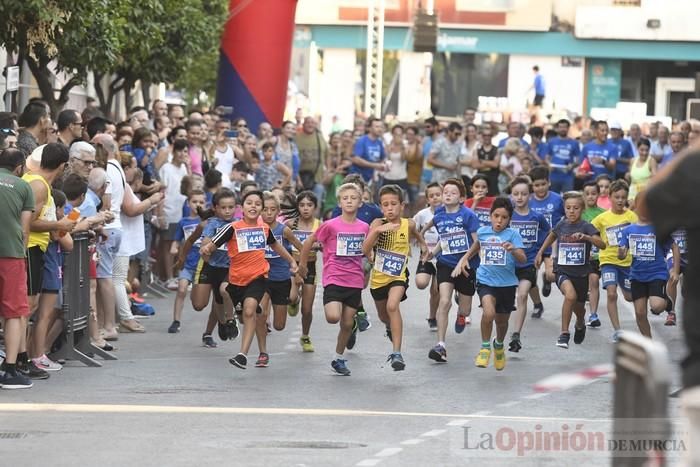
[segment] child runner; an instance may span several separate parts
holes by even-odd
[[[178,277],[178,287],[173,309],[173,321],[168,329],[168,333],[176,333],[180,331],[183,306],[189,285],[193,282],[197,265],[200,259],[199,248],[200,239],[197,239],[187,253],[183,263],[177,262],[175,266],[181,268]],[[175,236],[175,240],[172,244],[170,253],[175,256],[179,256],[179,248],[194,232],[201,221],[197,213],[205,208],[206,200],[204,191],[200,189],[194,189],[189,192],[188,201],[190,216],[184,217],[179,221]]]
[[[565,218],[558,223],[549,234],[536,257],[536,266],[540,265],[543,260],[544,253],[556,240],[557,246],[555,268],[557,285],[564,296],[562,307],[561,332],[556,344],[560,348],[568,348],[570,337],[569,327],[573,311],[576,316],[574,343],[579,344],[583,342],[586,333],[585,310],[585,302],[589,287],[590,261],[591,244],[601,248],[606,247],[595,227],[586,221],[582,220],[582,214],[585,204],[583,197],[579,192],[566,192],[564,198]]]
[[[647,315],[649,306],[653,314],[658,315],[664,311],[671,311],[674,305],[666,292],[667,282],[677,283],[680,271],[680,255],[678,247],[671,239],[663,244],[658,240],[654,229],[650,222],[640,213],[638,223],[632,224],[623,229],[619,239],[618,258],[623,259],[631,254],[632,260],[630,271],[631,293],[634,304],[635,314],[637,325],[641,334],[651,339],[651,330]],[[666,254],[671,250],[674,266],[669,273],[666,263]]]
[[[421,259],[418,264],[416,271],[415,283],[417,288],[423,290],[430,285],[430,299],[428,323],[430,331],[437,331],[437,321],[436,317],[439,299],[439,294],[436,273],[437,273],[434,261],[424,261]],[[423,226],[433,219],[436,209],[442,204],[442,187],[436,182],[427,185],[425,191],[425,196],[428,206],[417,213],[413,219],[419,231],[423,231]],[[432,252],[439,242],[439,237],[437,231],[434,226],[423,233],[428,250]]]
[[[266,341],[268,332],[267,323],[271,303],[273,310],[273,325],[276,331],[282,331],[286,326],[287,310],[291,288],[291,280],[292,276],[288,263],[268,244],[265,249],[265,258],[269,264],[269,269],[266,292],[260,303],[263,313],[256,317],[256,333],[259,350],[259,356],[255,367],[267,367],[269,363],[269,355],[267,351]],[[280,203],[277,197],[269,192],[264,192],[263,197],[263,203],[262,220],[268,225],[278,244],[280,244],[291,254],[290,243],[294,244],[297,249],[301,249],[301,243],[295,237],[290,228],[276,220],[280,212]]]
[[[591,246],[591,271],[589,275],[589,300],[590,313],[587,325],[591,327],[599,327],[601,324],[598,314],[598,310],[600,293],[600,274],[599,251],[595,245]],[[582,215],[582,219],[587,222],[592,223],[593,219],[606,210],[597,205],[599,191],[598,184],[594,181],[589,181],[584,184],[583,191],[585,205],[586,207]]]
[[[316,291],[317,277],[316,264],[318,244],[310,251],[307,266],[307,276],[303,278],[297,274],[293,280],[288,311],[289,316],[296,316],[301,302],[302,321],[302,334],[300,338],[300,344],[304,352],[313,352],[314,348],[309,336],[313,317],[313,307]],[[298,194],[295,201],[295,209],[283,212],[285,216],[291,218],[285,222],[292,231],[295,237],[302,243],[320,226],[320,221],[314,217],[318,202],[316,195],[312,191],[306,190]],[[299,255],[300,249],[292,247],[295,260],[300,261]]]
[[[400,217],[404,208],[403,189],[397,185],[384,185],[379,192],[379,202],[385,217],[374,221],[371,225],[369,233],[363,245],[363,253],[374,262],[370,286],[370,290],[380,319],[386,326],[386,335],[392,343],[393,349],[387,360],[395,371],[403,370],[405,365],[401,352],[403,325],[400,309],[400,302],[406,299],[406,290],[408,286],[408,276],[407,265],[411,250],[410,243],[411,238],[419,243],[423,257],[427,251],[427,247],[413,220]]]
[[[527,260],[522,239],[517,231],[508,227],[513,211],[513,206],[508,198],[498,197],[493,203],[491,213],[492,225],[479,228],[477,233],[478,239],[460,261],[455,269],[454,274],[464,273],[466,268],[470,267],[468,261],[469,257],[479,252],[481,257],[481,262],[476,272],[477,288],[483,309],[481,324],[481,333],[482,341],[481,348],[475,360],[475,366],[482,368],[487,368],[491,353],[491,339],[494,321],[496,325],[496,336],[493,342],[495,356],[494,367],[499,371],[504,369],[506,361],[504,342],[507,333],[510,314],[515,308],[515,297],[518,280],[515,271],[516,263],[524,264]]]
[[[672,233],[673,242],[678,246],[680,261],[679,278],[674,282],[670,276],[667,286],[667,293],[671,300],[674,307],[668,313],[665,326],[676,326],[676,320],[675,306],[677,298],[677,288],[680,281],[680,276],[684,276],[685,270],[688,264],[687,239],[687,235],[686,230],[682,229]],[[667,255],[667,266],[669,271],[673,270],[676,263],[672,254]],[[681,287],[681,293],[685,299],[685,280]]]
[[[361,305],[362,291],[365,285],[362,258],[362,245],[369,231],[369,225],[356,218],[362,197],[362,190],[357,184],[350,183],[341,185],[336,193],[342,214],[324,223],[304,241],[300,257],[300,274],[305,278],[309,254],[315,242],[321,242],[323,254],[323,265],[324,309],[327,322],[332,324],[341,323],[337,339],[335,356],[331,363],[332,369],[338,374],[347,376],[351,374],[343,354],[353,331],[356,312]]]
[[[214,252],[216,248],[227,245],[230,265],[226,290],[233,304],[242,304],[244,330],[239,353],[228,360],[233,365],[244,370],[247,366],[247,354],[256,331],[256,313],[262,313],[259,304],[267,289],[267,278],[270,267],[265,258],[265,250],[268,245],[288,263],[292,272],[296,273],[298,266],[288,251],[275,238],[269,226],[260,219],[263,206],[263,193],[259,191],[251,191],[242,196],[243,219],[229,223],[217,232],[210,242],[201,247],[202,255],[206,256]],[[263,360],[266,367],[267,359],[262,356],[259,360]],[[265,320],[261,320],[264,326]]]
[[[610,176],[606,174],[602,174],[595,178],[595,181],[598,187],[599,191],[599,197],[598,195],[597,205],[605,210],[609,210],[611,206],[610,194],[611,180]]]
[[[475,213],[479,221],[479,226],[486,226],[490,225],[490,210],[494,200],[495,200],[495,196],[489,196],[489,180],[484,174],[476,174],[471,180],[471,190],[473,197],[466,200],[464,204]]]
[[[466,318],[470,314],[472,297],[475,293],[474,277],[480,259],[476,256],[470,258],[470,269],[464,274],[452,275],[453,271],[463,256],[477,239],[476,232],[479,227],[478,219],[474,213],[463,205],[466,190],[461,180],[452,178],[444,181],[442,197],[444,207],[437,209],[434,218],[423,227],[423,233],[434,225],[439,235],[439,242],[433,251],[428,253],[427,260],[437,255],[437,277],[439,292],[439,301],[437,317],[438,325],[438,342],[429,352],[429,358],[442,363],[447,362],[445,343],[449,312],[451,307],[452,297],[455,290],[459,293],[459,310],[455,326],[455,332],[462,333],[466,326]]]
[[[543,215],[550,226],[556,226],[564,215],[562,199],[560,195],[549,190],[550,186],[549,175],[549,169],[543,166],[539,166],[532,169],[529,174],[532,181],[533,191],[530,200],[530,208],[534,211]],[[544,260],[545,270],[543,274],[542,296],[547,297],[551,294],[551,284],[554,280],[553,263],[551,256],[551,248],[544,253]],[[532,318],[541,318],[544,309],[542,303],[536,284],[534,284],[529,294],[533,301],[535,310],[532,314]]]
[[[531,191],[530,178],[520,176],[513,179],[510,188],[511,199],[514,206],[514,210],[510,224],[510,227],[518,232],[522,238],[527,259],[526,263],[516,265],[516,275],[518,279],[517,300],[517,310],[515,320],[515,330],[512,335],[508,351],[517,352],[522,348],[521,334],[527,311],[527,300],[529,291],[537,283],[537,270],[535,266],[535,257],[540,248],[551,229],[544,216],[528,208]]]
[[[617,180],[611,184],[610,191],[612,204],[611,209],[597,216],[592,223],[598,230],[605,243],[605,250],[600,252],[599,257],[602,276],[602,283],[607,295],[607,308],[614,330],[612,341],[617,343],[620,327],[617,303],[618,296],[617,292],[619,286],[626,301],[632,300],[629,278],[629,270],[632,260],[631,256],[624,259],[618,259],[617,249],[622,231],[627,226],[638,221],[637,215],[625,207],[628,195],[628,184],[622,180]]]

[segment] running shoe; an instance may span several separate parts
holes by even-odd
[[[218,344],[214,340],[211,335],[205,333],[202,337],[202,342],[204,347],[211,348],[216,348]]]
[[[543,283],[542,288],[542,295],[545,297],[549,297],[551,293],[552,285],[553,284],[546,279],[546,275],[543,271],[542,275],[542,279]]]
[[[621,330],[615,330],[611,337],[611,342],[614,343],[618,343],[621,332]]]
[[[255,365],[255,366],[259,368],[263,368],[268,367],[269,363],[269,355],[266,353],[260,353]]]
[[[494,340],[494,368],[499,371],[503,370],[505,368],[506,360],[506,356],[504,347],[502,344],[499,346],[497,346]]]
[[[590,327],[596,328],[601,326],[601,323],[597,313],[591,313],[589,317],[589,320],[587,324]]]
[[[390,342],[393,342],[392,336],[391,329],[389,325],[386,325],[385,331],[386,330],[385,336],[387,337]]]
[[[480,368],[487,368],[490,358],[491,352],[491,348],[482,347],[479,352],[475,360],[475,365]]]
[[[402,356],[400,352],[395,352],[390,354],[387,360],[391,362],[391,367],[396,371],[401,371],[405,369],[405,363]]]
[[[568,349],[569,347],[570,334],[568,333],[562,333],[558,338],[556,345],[561,348]]]
[[[48,372],[57,371],[62,370],[63,366],[60,364],[51,360],[45,354],[40,357],[32,360],[36,367]]]
[[[145,299],[138,294],[139,293],[134,292],[134,293],[129,294],[129,298],[136,303],[141,304],[145,303]]]
[[[30,388],[34,385],[29,378],[23,375],[19,371],[8,372],[3,373],[0,377],[0,388],[8,390],[17,389],[23,389]]]
[[[574,337],[573,335],[573,340],[575,344],[580,344],[584,341],[586,333],[586,326],[583,326],[581,329],[575,328]]]
[[[543,303],[539,303],[534,306],[534,310],[531,314],[531,317],[537,319],[541,318],[544,311]]]
[[[235,318],[232,318],[227,320],[224,326],[226,329],[227,336],[229,340],[232,340],[238,337],[239,333],[239,330],[237,322]]]
[[[346,360],[344,359],[336,359],[331,362],[331,366],[334,371],[338,374],[344,376],[349,376],[351,373],[346,364]]]
[[[299,302],[295,303],[290,303],[287,308],[287,310],[288,316],[293,317],[297,315],[299,311]]]
[[[50,376],[48,372],[36,366],[33,361],[29,360],[30,361],[22,363],[18,362],[17,365],[17,371],[24,376],[29,378],[33,380],[39,380],[48,379]]]
[[[302,347],[303,352],[314,352],[314,348],[312,343],[309,337],[307,336],[301,336],[300,339],[300,343]]]
[[[241,369],[246,369],[247,367],[247,356],[242,353],[240,353],[235,356],[229,359],[229,363]]]
[[[353,349],[356,343],[357,336],[358,330],[358,324],[357,319],[353,320],[353,328],[351,334],[348,339],[346,346],[347,349],[349,350]]]
[[[454,329],[455,327],[455,332],[459,334],[463,332],[466,326],[466,321],[465,316],[458,314],[455,322]]]
[[[178,289],[178,279],[174,278],[172,278],[167,281],[166,280],[165,286],[168,290],[173,291],[179,290]]]
[[[431,318],[427,319],[429,327],[429,330],[432,332],[436,332],[437,330],[437,320],[435,319],[429,319]]]
[[[666,320],[664,324],[667,326],[675,326],[676,324],[676,313],[674,312],[668,312]]]
[[[173,333],[178,333],[180,330],[180,321],[176,320],[174,320],[168,329],[168,333],[175,334]]]
[[[466,316],[464,317],[465,321],[465,324],[468,326],[470,326],[472,323],[470,316]]]
[[[266,331],[268,335],[272,333],[272,329],[269,322],[267,322],[266,325]]]
[[[371,328],[371,324],[368,319],[367,314],[363,307],[357,310],[356,319],[360,332],[364,332],[370,328]]]
[[[228,330],[225,324],[226,323],[219,322],[218,321],[217,326],[218,335],[221,341],[225,341],[228,340]]]
[[[447,355],[446,350],[443,345],[438,344],[433,348],[429,352],[428,357],[433,360],[440,363],[447,363]]]
[[[520,335],[518,332],[514,332],[511,337],[511,341],[509,344],[509,351],[517,353],[518,352],[522,349],[522,343],[521,345]]]

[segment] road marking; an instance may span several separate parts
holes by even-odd
[[[511,401],[498,404],[496,405],[499,407],[510,407],[516,405],[521,401]]]
[[[491,414],[493,412],[491,411],[486,410],[482,411],[479,411],[472,414],[469,416],[486,416]]]
[[[361,467],[369,467],[374,466],[381,462],[383,460],[381,459],[366,459],[356,464],[356,466]]]
[[[446,432],[448,430],[440,429],[435,429],[437,430],[432,430],[427,432],[420,435],[422,437],[433,437],[438,436]]]
[[[532,400],[542,398],[547,396],[551,393],[543,392],[541,393],[536,393],[528,395],[523,397],[525,399],[530,399]]]
[[[564,391],[572,388],[576,386],[580,386],[590,384],[603,377],[611,377],[614,373],[614,367],[610,364],[601,364],[575,372],[554,374],[536,383],[533,388],[537,392],[547,392]]]
[[[462,426],[466,424],[470,420],[464,419],[460,419],[462,420],[453,420],[447,423],[446,425],[449,426]]]
[[[402,441],[400,444],[405,445],[416,445],[421,443],[425,441],[425,439],[424,439],[412,438],[414,439],[410,439]]]
[[[396,454],[402,451],[403,449],[404,448],[400,448],[396,447],[398,448],[386,448],[379,452],[374,455],[376,457],[388,457]]]

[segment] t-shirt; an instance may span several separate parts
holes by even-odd
[[[413,219],[416,225],[417,230],[421,231],[426,224],[434,218],[434,212],[429,206],[416,213]],[[432,251],[439,242],[439,235],[434,225],[424,233],[423,236],[429,250]]]
[[[24,240],[21,219],[22,212],[33,212],[35,207],[33,191],[27,182],[14,175],[8,170],[0,168],[0,212],[3,220],[0,224],[0,236],[3,240],[0,244],[0,258],[25,258]]]
[[[232,148],[227,144],[224,153],[215,148],[215,152],[214,156],[217,161],[216,165],[214,168],[222,174],[222,187],[231,188],[232,183],[230,176],[233,169],[233,165],[237,162]]]
[[[630,271],[630,280],[642,282],[649,282],[653,280],[668,280],[669,274],[665,259],[667,253],[671,247],[672,240],[667,240],[665,243],[658,240],[652,225],[631,224],[622,230],[619,242],[620,247],[628,248],[628,257],[632,256],[632,261]]]
[[[131,217],[127,215],[123,212],[121,212],[121,229],[122,235],[117,256],[123,257],[126,256],[133,256],[140,253],[145,250],[144,214]],[[131,196],[134,203],[140,203],[139,199],[134,193],[130,191],[123,196]]]
[[[354,146],[353,153],[354,156],[359,157],[369,162],[375,163],[383,161],[385,158],[385,152],[383,143],[381,139],[372,139],[367,134],[358,139]],[[349,173],[359,173],[367,183],[373,178],[375,169],[368,167],[361,167],[354,164],[350,168]]]
[[[99,197],[88,187],[85,198],[83,202],[79,207],[80,215],[82,217],[89,217],[97,215],[97,207],[100,202]],[[69,211],[65,213],[68,214]]]
[[[166,222],[169,224],[174,224],[179,222],[182,216],[182,205],[188,198],[180,193],[181,180],[187,175],[187,167],[183,164],[178,167],[170,163],[165,163],[160,169],[159,173],[160,179],[165,189],[164,205],[163,210]]]
[[[624,174],[629,171],[629,163],[634,156],[634,151],[631,144],[627,139],[621,138],[617,140],[610,138],[606,141],[616,147],[618,152],[618,157],[616,167],[616,174]]]
[[[395,281],[406,281],[408,277],[407,271],[408,261],[410,254],[410,246],[409,219],[401,218],[398,230],[394,231],[387,231],[379,234],[374,248],[374,262],[370,286],[371,289],[377,289],[388,285]]]
[[[550,169],[551,167],[550,179],[557,182],[569,179],[573,177],[573,168],[569,169],[568,166],[578,162],[580,155],[579,142],[570,138],[562,138],[558,136],[550,139],[547,143],[547,152],[550,157]]]
[[[539,96],[544,96],[545,94],[545,84],[544,79],[542,75],[538,73],[538,74],[535,75],[534,82],[534,86],[535,94]]]
[[[229,283],[239,286],[246,286],[259,277],[267,277],[270,266],[265,259],[266,246],[275,244],[276,240],[268,225],[258,218],[257,222],[251,224],[244,220],[235,221],[227,224],[216,233],[212,240],[218,247],[227,246],[228,255],[230,259],[229,274]]]
[[[476,232],[479,228],[479,222],[474,212],[463,206],[459,206],[459,209],[455,212],[448,213],[443,205],[436,209],[433,221],[439,236],[441,250],[437,256],[437,262],[454,268],[470,247],[473,241],[472,234]],[[470,268],[476,268],[479,264],[479,257],[476,255],[470,259]]]
[[[517,231],[521,236],[527,258],[527,263],[518,263],[517,268],[522,268],[534,265],[535,258],[544,241],[549,233],[551,228],[543,215],[529,209],[527,214],[521,214],[514,210],[510,223],[510,228]]]
[[[117,229],[121,229],[121,211],[125,190],[125,175],[121,166],[117,161],[112,159],[107,162],[106,172],[112,191],[110,205],[110,210],[114,217],[113,222],[105,225],[105,230]]]
[[[593,208],[587,208],[583,211],[582,215],[582,219],[587,222],[592,223],[593,219],[607,210],[597,206]],[[591,259],[598,260],[599,254],[599,249],[595,245],[591,245]]]
[[[629,225],[638,221],[638,217],[633,211],[627,210],[620,214],[616,214],[609,210],[597,216],[592,223],[596,229],[600,232],[601,237],[607,247],[599,252],[600,265],[607,264],[628,267],[631,265],[632,259],[629,255],[624,259],[620,260],[617,256],[618,252],[618,246],[623,229]]]
[[[277,168],[277,163],[271,160],[270,162],[262,160],[255,174],[255,180],[260,190],[265,191],[271,190],[278,185],[278,181],[282,179],[281,174]]]
[[[477,282],[481,284],[493,287],[506,287],[518,285],[518,280],[515,273],[516,263],[515,259],[511,253],[505,250],[503,243],[508,242],[512,243],[514,248],[525,248],[519,233],[513,229],[506,228],[499,232],[495,232],[491,226],[486,226],[478,229],[477,233],[480,244],[480,265],[477,270]]]
[[[322,282],[324,287],[331,285],[360,289],[364,289],[364,277],[362,245],[369,231],[369,225],[358,219],[351,223],[344,221],[342,217],[337,217],[323,223],[315,232],[316,238],[321,244],[323,248],[323,269]]]
[[[376,219],[384,217],[381,210],[376,204],[370,203],[363,203],[358,209],[356,217],[363,222],[369,225]],[[331,218],[335,218],[341,216],[342,212],[341,208],[337,205],[333,210],[331,214]]]
[[[446,138],[441,138],[433,143],[431,150],[431,153],[435,155],[436,160],[449,165],[455,164],[459,161],[461,154],[462,142],[458,139],[457,141],[453,142]],[[453,170],[435,166],[434,165],[432,173],[432,182],[442,183],[449,178],[457,177],[459,173],[458,169]]]
[[[557,250],[554,256],[554,267],[556,272],[572,277],[585,277],[591,272],[591,268],[589,259],[592,245],[589,241],[574,239],[573,234],[580,233],[591,236],[599,234],[595,227],[587,221],[581,220],[576,223],[571,223],[567,220],[563,218],[553,229],[557,239]]]
[[[592,175],[593,179],[602,174],[614,175],[607,169],[605,164],[610,161],[618,159],[618,150],[616,146],[606,141],[605,143],[601,144],[594,141],[584,145],[581,154],[583,159],[587,159],[591,167]]]
[[[472,198],[466,200],[464,205],[469,208],[474,212],[478,219],[480,226],[486,226],[491,225],[490,214],[491,208],[495,199],[495,196],[488,196],[479,201],[478,206],[474,206],[474,199]]]
[[[489,189],[488,194],[492,196],[499,194],[498,183],[498,177],[500,172],[500,168],[479,168],[478,173],[485,175],[488,180],[488,187]],[[488,151],[480,144],[477,149],[477,156],[480,161],[494,161],[498,155],[498,148],[492,145]]]
[[[291,278],[291,273],[289,263],[284,259],[273,249],[268,244],[265,249],[265,258],[269,265],[268,279],[271,281],[285,281]],[[274,228],[270,229],[275,238],[278,243],[281,243],[286,250],[291,253],[291,247],[289,243],[284,237],[283,233],[286,226],[278,221]]]
[[[549,191],[545,198],[541,199],[537,198],[533,193],[530,197],[529,204],[530,209],[544,216],[547,222],[551,226],[556,226],[564,216],[564,205],[561,195],[557,193]]]
[[[200,222],[200,217],[184,217],[178,222],[178,227],[175,233],[175,241],[182,244],[192,235]],[[199,249],[201,245],[201,236],[193,244],[187,254],[183,268],[192,271],[196,270],[200,257]]]
[[[42,176],[31,172],[28,172],[23,175],[22,179],[29,184],[34,181],[38,181],[43,184],[46,190],[46,199],[38,215],[38,219],[46,221],[57,221],[56,208],[52,194],[51,188],[46,180]],[[50,232],[42,232],[30,231],[28,241],[28,248],[38,246],[42,252],[45,252],[50,241]]]
[[[206,238],[213,239],[231,223],[231,220],[226,220],[216,217],[212,217],[208,221],[203,230],[202,234],[202,238]],[[208,264],[213,267],[226,268],[230,267],[230,261],[226,246],[222,244],[209,257]]]

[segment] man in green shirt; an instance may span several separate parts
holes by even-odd
[[[328,146],[321,132],[317,128],[317,121],[312,117],[305,117],[302,129],[296,136],[296,142],[299,152],[300,163],[299,178],[304,190],[310,190],[315,193],[320,204],[324,197],[323,173],[326,169]]]
[[[32,381],[17,370],[17,361],[22,338],[26,335],[26,319],[30,313],[28,302],[25,254],[30,228],[30,223],[34,206],[34,197],[31,188],[27,182],[19,178],[24,168],[25,156],[19,149],[9,148],[0,152],[0,216],[3,220],[0,224],[0,236],[3,240],[0,245],[0,316],[4,321],[4,335],[6,355],[0,371],[0,387],[4,389],[31,388]],[[22,358],[28,359],[25,351]]]

